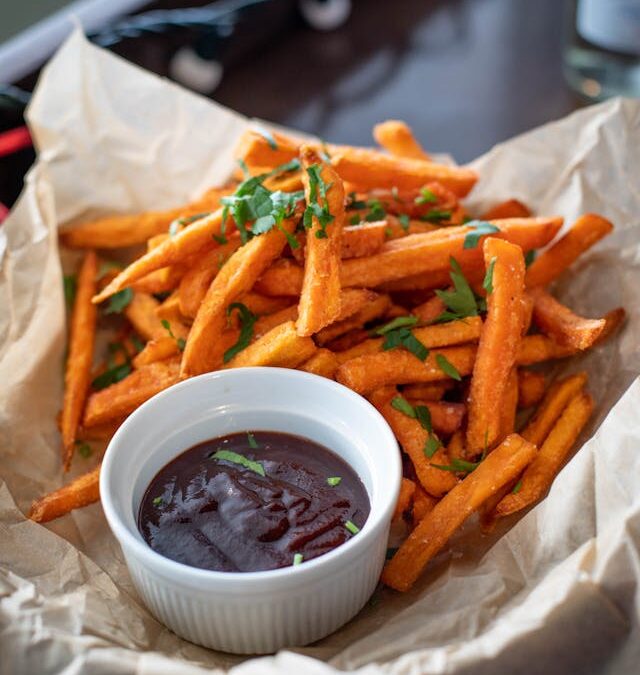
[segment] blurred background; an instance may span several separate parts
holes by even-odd
[[[149,70],[172,79],[243,114],[298,128],[334,142],[370,145],[372,124],[388,118],[405,119],[428,151],[451,153],[459,163],[469,161],[496,143],[590,103],[617,94],[640,96],[640,0],[325,0],[161,0],[153,3],[142,0],[24,0],[2,3],[0,10],[0,205],[0,220],[16,199],[34,155],[22,116],[43,64],[79,20],[92,41]]]

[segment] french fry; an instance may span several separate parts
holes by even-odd
[[[524,471],[521,480],[519,490],[506,495],[496,508],[496,513],[500,516],[506,516],[527,507],[540,499],[549,488],[566,460],[573,445],[592,414],[593,408],[593,399],[584,392],[580,392],[571,399],[545,440],[535,458]]]
[[[311,147],[304,145],[300,151],[301,162],[304,170],[303,181],[308,209],[315,205],[321,212],[320,217],[316,212],[311,219],[311,226],[307,231],[304,273],[296,324],[298,334],[302,336],[311,336],[336,320],[340,312],[340,278],[342,230],[344,223],[344,189],[341,181],[331,166],[323,162]],[[331,221],[323,224],[320,220],[324,217]]]
[[[171,321],[184,321],[185,316],[180,312],[179,294],[177,290],[163,301],[160,304],[156,309],[156,316],[162,320],[163,319]]]
[[[157,315],[157,310],[161,304],[151,295],[141,292],[135,292],[131,301],[124,310],[125,315],[137,333],[146,340],[150,340],[164,337],[168,334],[162,325],[161,320]]]
[[[525,265],[521,248],[501,240],[490,238],[484,242],[483,250],[486,268],[492,271],[492,292],[488,294],[487,301],[488,308],[479,343],[470,386],[466,447],[469,456],[473,456],[494,445],[499,440],[501,429],[501,413],[505,404],[505,393],[512,369],[516,361],[524,320],[523,304]],[[517,381],[513,373],[512,383],[517,397]]]
[[[286,233],[292,233],[298,222],[292,218],[282,221],[281,226],[282,230],[274,228],[268,232],[250,240],[233,254],[214,279],[201,304],[190,331],[183,354],[181,373],[183,378],[218,369],[223,363],[224,352],[219,339],[227,326],[227,308],[252,288],[256,280],[269,265],[282,251],[287,242]]]
[[[424,150],[416,140],[410,128],[405,122],[397,120],[388,120],[374,126],[373,131],[373,135],[376,142],[394,156],[401,157],[425,160],[430,160],[431,158],[428,153]]]
[[[521,368],[518,371],[518,407],[523,408],[527,408],[538,404],[542,399],[545,393],[546,386],[544,374]]]
[[[461,430],[457,430],[452,434],[447,447],[447,453],[450,461],[464,459],[465,455],[465,433]]]
[[[341,251],[341,255],[342,259],[357,258],[373,255],[381,249],[385,241],[386,235],[385,230],[387,227],[385,220],[380,222],[368,222],[357,225],[348,225],[343,228]]]
[[[260,316],[270,314],[281,310],[291,305],[291,298],[287,297],[272,297],[261,295],[252,291],[245,294],[241,297],[241,302],[254,314]]]
[[[335,353],[336,352],[343,352],[352,348],[368,339],[370,334],[367,330],[360,328],[355,328],[325,344],[325,346]],[[340,362],[343,362],[349,358],[340,358]]]
[[[87,402],[83,422],[85,428],[101,425],[127,416],[148,399],[179,381],[179,358],[175,357],[170,359],[153,363],[135,370],[122,380],[90,395]]]
[[[563,358],[575,354],[576,350],[572,348],[560,345],[550,337],[538,334],[528,335],[522,339],[519,347],[516,361],[518,365],[523,366],[532,365],[536,363]]]
[[[587,349],[597,342],[605,330],[607,323],[607,318],[593,319],[588,319],[577,315],[571,310],[557,300],[540,286],[529,291],[533,298],[533,320],[542,332],[553,337],[558,344],[567,346],[579,350]]]
[[[384,388],[373,392],[370,397],[371,402],[387,420],[403,449],[410,458],[421,486],[432,496],[439,497],[451,490],[457,484],[457,479],[453,473],[437,468],[431,464],[446,465],[448,461],[444,447],[440,446],[430,459],[425,453],[425,447],[429,434],[418,421],[395,409],[391,404],[392,399],[398,395],[395,388]]]
[[[340,364],[334,353],[327,349],[319,348],[312,357],[300,365],[299,369],[304,371],[325,377],[329,379],[333,379],[336,371]]]
[[[408,399],[412,399],[430,401],[437,401],[441,400],[447,390],[451,388],[451,383],[447,382],[434,382],[432,383],[415,384],[403,386],[402,394]]]
[[[203,299],[212,281],[230,257],[241,245],[241,238],[236,234],[228,238],[227,243],[208,250],[198,257],[191,267],[186,271],[180,281],[179,290],[180,311],[185,316],[194,318]]]
[[[390,298],[386,295],[382,295],[369,291],[364,291],[370,293],[368,301],[355,312],[352,312],[344,318],[339,317],[337,321],[326,327],[315,336],[316,341],[319,345],[324,346],[335,340],[342,335],[351,331],[359,329],[364,325],[387,314],[391,305]]]
[[[296,297],[300,295],[302,288],[304,273],[303,268],[292,260],[285,259],[281,259],[277,261],[259,278],[254,287],[255,291],[266,296],[273,297],[292,296]]]
[[[186,265],[172,265],[154,271],[131,284],[133,290],[152,294],[169,292],[174,290],[178,285],[186,270]]]
[[[404,514],[410,510],[413,503],[413,499],[416,489],[416,484],[412,481],[403,477],[401,481],[400,491],[392,519],[394,521],[399,521],[403,519]]]
[[[570,400],[576,396],[584,387],[587,381],[587,376],[585,371],[556,381],[552,384],[535,414],[522,431],[522,436],[539,447],[544,441]]]
[[[435,227],[445,222],[449,223],[462,224],[465,213],[456,194],[438,182],[429,182],[418,187],[401,191],[397,187],[387,188],[376,188],[356,196],[359,201],[379,202],[388,215],[407,215],[414,224],[430,225],[429,221],[421,218],[433,218],[433,210],[439,213]],[[443,212],[452,212],[447,216],[443,216]]]
[[[161,244],[134,261],[127,267],[105,288],[93,298],[93,303],[99,303],[137,280],[158,269],[171,265],[181,263],[206,248],[216,246],[212,236],[220,236],[223,222],[222,215],[222,208],[196,221],[172,237],[168,238]],[[235,225],[230,217],[227,221],[227,231],[229,235]]]
[[[331,150],[331,163],[342,180],[350,183],[354,189],[367,191],[376,188],[396,188],[400,191],[415,189],[433,181],[439,182],[458,196],[463,197],[469,193],[477,180],[477,175],[473,170],[462,167],[452,167],[423,160],[394,157],[370,150],[345,146]]]
[[[403,391],[403,394],[412,405],[422,405],[428,408],[430,413],[433,430],[440,436],[449,436],[460,429],[466,413],[466,406],[461,403],[446,402],[433,400],[409,397]]]
[[[452,535],[465,521],[471,514],[478,510],[487,499],[504,485],[520,474],[525,467],[533,460],[536,452],[535,446],[514,433],[505,439],[496,449],[481,462],[477,468],[443,497],[433,509],[425,516],[384,569],[382,577],[383,583],[399,591],[406,591],[411,588],[428,563],[444,546]]]
[[[515,218],[530,217],[532,214],[530,209],[521,202],[515,199],[510,199],[493,206],[480,216],[480,220],[490,220],[510,218]]]
[[[102,425],[98,425],[89,428],[79,427],[77,437],[79,441],[94,442],[101,442],[110,441],[117,430],[124,420],[120,419]]]
[[[429,324],[435,321],[446,309],[444,302],[437,296],[435,295],[425,302],[413,308],[411,314],[417,317],[422,324]]]
[[[281,324],[291,321],[296,321],[298,314],[298,309],[297,305],[291,305],[271,314],[266,315],[261,317],[255,322],[253,335],[254,339],[258,338],[267,333],[274,328]]]
[[[141,351],[133,358],[132,362],[133,366],[137,369],[155,362],[164,360],[178,353],[179,349],[176,339],[168,335],[149,340]]]
[[[416,486],[413,498],[412,513],[412,523],[414,527],[432,510],[438,502],[437,498],[433,497],[423,490],[421,486],[416,484]]]
[[[249,168],[261,167],[259,173],[262,173],[289,162],[298,157],[300,142],[296,139],[277,132],[270,132],[276,147],[264,135],[257,131],[250,129],[243,133],[236,149],[236,156],[242,159]]]
[[[218,208],[221,197],[233,192],[234,186],[211,189],[200,199],[190,204],[160,212],[148,212],[140,214],[112,216],[85,223],[63,230],[60,235],[62,243],[71,248],[93,248],[108,249],[128,247],[144,243],[156,235],[166,233],[172,221],[181,218],[189,218],[200,213],[211,212]]]
[[[100,499],[99,486],[100,464],[91,471],[78,477],[68,484],[34,501],[28,516],[31,520],[40,523],[47,522],[67,514],[74,509],[86,506]]]
[[[311,337],[300,336],[296,333],[294,321],[290,321],[274,328],[240,352],[227,363],[225,367],[229,368],[259,366],[269,366],[295,368],[313,356],[317,349]]]
[[[496,512],[496,507],[502,500],[506,496],[512,492],[518,482],[518,479],[512,479],[499,490],[483,503],[479,511],[479,517],[481,532],[486,535],[490,534],[494,529],[500,517]]]
[[[97,318],[97,308],[91,302],[91,298],[95,292],[98,263],[96,253],[90,249],[85,255],[78,276],[76,295],[71,316],[68,353],[65,372],[65,391],[61,419],[61,432],[63,448],[63,461],[64,471],[68,470],[73,458],[78,429],[87,397],[90,383]]]
[[[569,231],[560,239],[540,255],[527,269],[526,281],[527,287],[546,286],[561,274],[584,252],[613,230],[613,224],[601,216],[594,214],[585,214],[576,220]]]
[[[498,442],[499,442],[515,431],[516,416],[518,405],[518,376],[517,369],[513,367],[508,376],[503,394],[502,403],[500,410],[500,416]]]

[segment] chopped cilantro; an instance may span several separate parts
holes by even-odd
[[[133,298],[133,292],[131,288],[125,288],[109,297],[109,302],[106,308],[103,310],[104,314],[109,314],[120,313],[129,305]]]
[[[489,294],[493,293],[493,274],[496,261],[495,255],[491,260],[487,268],[485,276],[482,285],[486,292]]]
[[[345,528],[353,535],[357,534],[360,530],[351,520],[347,520],[345,523]]]
[[[478,309],[475,296],[464,275],[459,265],[455,259],[451,256],[450,261],[451,269],[450,276],[454,286],[454,291],[448,291],[436,290],[436,294],[443,302],[449,311],[439,317],[437,321],[458,319],[478,315]]]
[[[424,453],[427,458],[431,459],[437,451],[441,445],[441,443],[437,437],[432,434],[427,438],[424,449]]]
[[[247,434],[247,438],[249,446],[253,449],[257,449],[258,448],[258,444],[253,433],[248,432]]]
[[[446,210],[432,209],[420,217],[421,220],[429,222],[436,223],[450,219],[452,215],[452,210]]]
[[[464,249],[476,248],[481,237],[501,231],[498,227],[486,221],[472,220],[467,223],[468,226],[474,229],[465,235],[463,246]]]
[[[401,327],[385,334],[385,340],[381,348],[385,351],[401,347],[408,351],[422,361],[426,360],[429,354],[429,350],[412,332],[410,328],[405,327]]]
[[[211,212],[204,212],[181,217],[174,220],[170,223],[168,232],[169,232],[170,237],[174,237],[180,230],[180,228],[188,225],[196,221],[211,215]]]
[[[106,260],[101,262],[96,276],[96,281],[98,281],[105,277],[107,273],[113,270],[121,270],[121,265],[113,261]]]
[[[448,360],[443,354],[436,354],[436,360],[437,364],[444,373],[450,377],[458,381],[462,379],[460,374],[454,366]]]
[[[386,549],[385,559],[387,560],[391,560],[398,550],[398,547],[390,547]]]
[[[414,326],[418,322],[418,318],[414,316],[401,316],[394,319],[381,327],[376,329],[375,333],[382,336],[400,327],[409,327]]]
[[[76,275],[64,275],[63,278],[63,284],[65,301],[68,308],[70,308],[73,306],[77,289],[77,279]]]
[[[227,309],[227,315],[230,316],[234,309],[239,312],[241,326],[240,335],[237,342],[224,353],[223,359],[224,363],[228,363],[233,357],[248,346],[253,335],[253,327],[258,317],[252,313],[244,304],[236,302],[231,304]]]
[[[317,219],[319,228],[315,233],[316,238],[327,238],[326,226],[334,220],[334,216],[329,211],[327,200],[327,192],[331,188],[331,184],[327,185],[324,181],[321,175],[321,166],[318,164],[313,164],[307,168],[307,173],[309,180],[309,196],[303,218],[303,224],[306,229],[310,229],[313,224],[313,216]],[[324,202],[322,207],[319,202],[319,195],[323,198]]]
[[[386,217],[386,213],[381,202],[378,200],[371,200],[367,202],[367,207],[371,210],[366,214],[365,219],[368,222],[373,222],[382,220]]]
[[[144,349],[145,345],[144,343],[137,335],[133,334],[130,339],[134,348],[137,353],[141,352]]]
[[[165,319],[162,319],[161,322],[162,325],[168,333],[170,337],[175,340],[180,351],[184,351],[186,344],[185,339],[181,337],[177,338],[172,331],[169,321]]]
[[[402,228],[405,232],[408,232],[410,225],[410,219],[408,215],[406,214],[402,214],[398,216],[398,219]]]
[[[476,469],[480,462],[471,462],[454,457],[449,465],[440,465],[431,463],[430,466],[446,471],[461,473],[469,473]]]
[[[303,555],[299,553],[294,554],[293,562],[293,566],[297,566],[301,564],[303,561]]]
[[[521,490],[522,486],[522,479],[520,479],[515,485],[512,491],[512,494],[516,494]]]
[[[527,267],[528,267],[533,263],[536,258],[537,254],[537,252],[534,248],[526,253],[524,257],[525,265]]]
[[[258,462],[249,459],[241,454],[227,450],[221,449],[209,455],[209,459],[218,459],[230,462],[231,463],[239,465],[264,477],[265,475],[264,467]]]
[[[81,457],[85,458],[85,459],[89,458],[92,454],[92,449],[90,445],[86,442],[76,441],[76,446],[77,450]]]
[[[336,476],[332,477],[327,478],[327,484],[333,487],[337,486],[341,481],[342,479],[343,478]]]
[[[436,203],[438,200],[437,196],[429,189],[423,186],[420,191],[420,196],[416,197],[414,201],[416,204],[421,205],[429,203]]]
[[[358,200],[356,192],[351,192],[348,196],[347,208],[351,209],[362,210],[367,207],[367,202],[360,200]]]
[[[255,126],[254,128],[256,132],[265,138],[270,148],[275,151],[278,150],[278,146],[273,136],[270,132],[263,128],[259,126]]]
[[[92,386],[94,390],[100,390],[105,388],[122,380],[130,374],[132,369],[129,361],[109,368],[92,380]]]
[[[162,505],[163,501],[163,499],[160,495],[152,500],[152,502],[154,506],[158,506]]]

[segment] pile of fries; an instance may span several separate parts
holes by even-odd
[[[488,532],[496,522],[541,500],[568,457],[593,408],[583,372],[549,384],[537,364],[584,352],[609,337],[625,319],[622,308],[596,319],[579,317],[546,290],[579,256],[612,230],[611,222],[595,214],[582,215],[560,239],[561,217],[533,216],[525,205],[511,199],[482,214],[469,214],[461,201],[478,180],[474,171],[433,162],[403,122],[386,121],[373,129],[380,150],[314,143],[257,128],[245,133],[238,147],[239,169],[227,185],[211,189],[199,201],[171,211],[112,217],[82,224],[60,234],[64,246],[87,250],[74,284],[61,430],[64,468],[68,469],[75,456],[90,454],[93,441],[107,441],[126,417],[150,397],[182,379],[218,369],[257,365],[295,368],[334,379],[369,399],[388,420],[405,455],[405,475],[395,517],[413,526],[410,535],[386,566],[382,581],[395,589],[407,591],[457,528],[475,511]],[[41,523],[99,499],[98,467],[32,504],[31,518]],[[145,245],[143,253],[123,269],[109,260],[109,249]],[[105,354],[96,353],[96,332],[107,327],[116,334]]]

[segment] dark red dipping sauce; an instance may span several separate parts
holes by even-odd
[[[324,554],[341,545],[357,534],[369,515],[370,505],[367,493],[359,477],[347,463],[327,448],[303,437],[277,432],[255,431],[232,434],[203,442],[187,450],[160,470],[151,482],[142,500],[138,516],[138,527],[147,543],[157,552],[171,559],[194,567],[219,571],[248,572],[274,569],[299,564]]]

